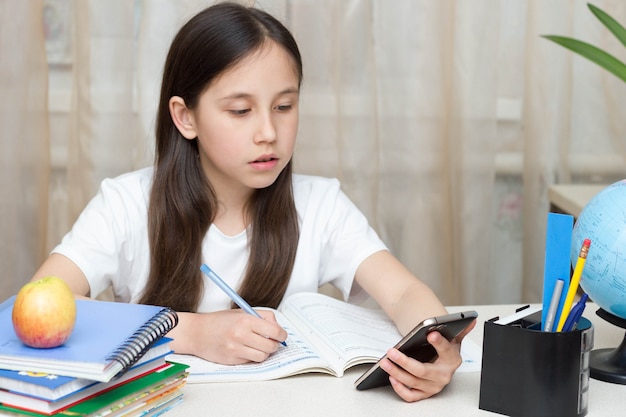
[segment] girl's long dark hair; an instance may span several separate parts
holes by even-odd
[[[289,31],[272,16],[261,10],[232,3],[220,3],[206,9],[195,16],[184,25],[173,40],[165,64],[156,124],[155,168],[148,213],[148,227],[151,261],[148,282],[141,299],[141,303],[169,306],[179,311],[196,311],[203,292],[203,278],[199,269],[202,262],[202,242],[217,212],[217,199],[199,162],[197,140],[187,140],[176,129],[169,112],[169,99],[173,96],[181,96],[190,110],[196,107],[200,95],[215,78],[261,47],[269,39],[282,47],[291,55],[300,81],[302,77],[302,61],[296,42]],[[248,229],[249,237],[250,255],[240,295],[254,306],[277,307],[285,292],[293,267],[297,246],[299,231],[292,189],[292,165],[290,161],[273,184],[267,188],[256,190],[246,208],[252,227]]]

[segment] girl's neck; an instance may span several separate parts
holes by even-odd
[[[219,203],[218,213],[213,223],[222,233],[228,236],[235,236],[239,234],[248,227],[243,207],[237,208],[224,206],[222,203]]]
[[[218,210],[213,224],[224,234],[228,236],[234,236],[239,234],[247,228],[249,224],[246,214],[246,206],[254,190],[246,190],[247,192],[236,193],[231,189],[226,192],[219,192],[225,190],[215,190],[218,203]]]

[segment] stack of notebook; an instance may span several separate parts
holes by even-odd
[[[164,361],[171,351],[168,338],[163,336],[177,324],[177,317],[174,311],[162,307],[101,301],[77,300],[77,319],[72,335],[64,345],[49,349],[36,349],[25,346],[16,336],[12,326],[11,315],[14,296],[0,304],[0,416],[157,416],[179,404],[183,398],[182,390],[188,375],[186,365]]]

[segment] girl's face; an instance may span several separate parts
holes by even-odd
[[[268,187],[273,183],[292,157],[298,125],[299,81],[293,59],[284,49],[273,42],[267,42],[264,46],[215,79],[201,95],[197,107],[190,112],[191,121],[198,139],[202,167],[220,199],[227,199],[230,194],[243,192],[248,195],[252,190]]]

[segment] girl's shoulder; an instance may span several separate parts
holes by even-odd
[[[134,192],[141,191],[145,192],[150,190],[152,184],[154,168],[152,167],[147,167],[121,174],[112,178],[107,178],[102,181],[102,187],[108,187],[115,188],[119,190],[126,190],[130,192]]]
[[[319,192],[324,193],[334,190],[340,190],[340,183],[338,179],[311,175],[297,174],[293,174],[292,178],[294,194],[302,193],[306,194],[317,193]]]
[[[331,178],[309,175],[293,174],[293,191],[295,204],[299,212],[303,212],[313,210],[323,210],[321,211],[331,210],[335,207],[337,202],[342,201],[346,198],[341,189],[340,181],[335,178]]]
[[[135,171],[127,172],[111,178],[105,178],[101,183],[99,193],[103,202],[110,205],[122,205],[127,206],[132,205],[137,206],[142,211],[147,205],[152,184],[153,176],[153,167],[146,167]]]

